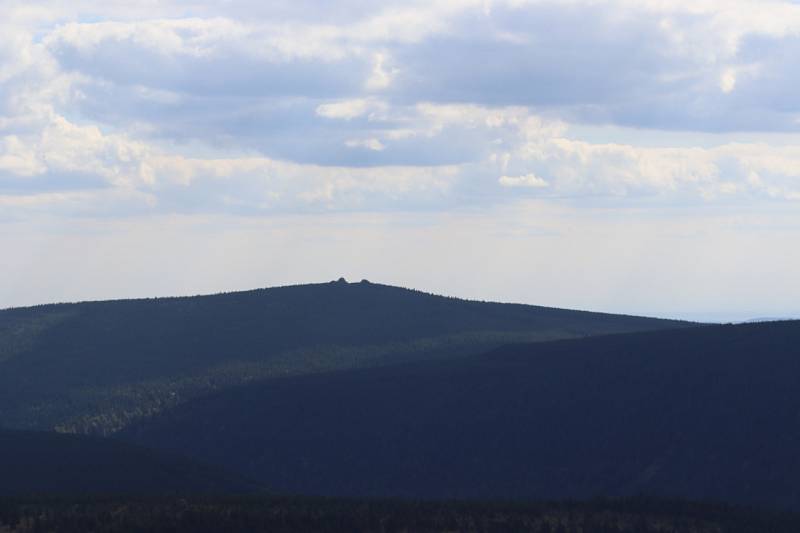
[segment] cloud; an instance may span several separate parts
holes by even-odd
[[[730,10],[714,2],[528,0],[347,3],[352,9],[337,9],[314,0],[260,4],[243,0],[224,4],[164,2],[137,7],[123,2],[46,3],[36,8],[12,1],[0,40],[0,191],[19,213],[38,194],[69,209],[119,191],[118,208],[128,199],[135,212],[225,211],[255,213],[400,209],[448,210],[458,206],[488,206],[528,196],[593,204],[605,198],[630,204],[655,200],[666,203],[796,201],[798,190],[800,103],[795,89],[800,81],[792,63],[800,50],[800,6],[784,2],[757,3],[737,0]],[[674,129],[698,132],[722,132],[716,140],[699,145],[639,142],[633,132],[626,143],[602,138],[604,125],[656,132]],[[776,143],[737,138],[745,131],[773,131]]]
[[[368,100],[362,99],[348,100],[325,104],[321,104],[316,108],[316,112],[319,116],[331,119],[341,119],[348,120],[362,116],[368,112],[372,105]]]
[[[208,17],[66,24],[49,33],[43,43],[64,68],[106,81],[194,95],[291,96],[362,98],[369,93],[384,92],[393,100],[556,107],[570,121],[704,131],[794,129],[796,118],[763,98],[750,98],[760,90],[786,89],[784,100],[792,98],[791,79],[775,81],[793,70],[777,59],[792,57],[793,40],[800,34],[800,7],[786,2],[736,2],[736,9],[721,8],[718,3],[658,2],[558,2],[542,0],[525,2],[494,2],[487,12],[483,2],[438,2],[400,7],[388,3],[354,11],[337,25],[322,24],[317,17],[297,17],[299,11],[278,7],[276,13],[293,13],[296,17],[279,25],[262,9],[262,18],[241,19],[243,9],[208,9]],[[750,88],[736,98],[718,99],[719,93],[731,93],[745,73]],[[768,47],[749,44],[758,41],[769,41]],[[117,57],[128,58],[121,69]]]
[[[726,69],[722,74],[720,78],[720,88],[725,94],[731,93],[735,89],[737,80],[736,73],[733,69]]]
[[[370,90],[379,90],[388,88],[391,84],[392,78],[395,73],[393,69],[389,69],[386,67],[387,59],[385,54],[379,52],[374,54],[374,61],[371,75],[366,82],[366,88]]]
[[[350,148],[364,148],[375,151],[382,151],[386,149],[386,147],[380,140],[373,138],[368,139],[352,139],[345,142],[345,145]]]
[[[210,98],[234,97],[244,99],[272,96],[293,97],[328,97],[358,93],[372,74],[372,58],[356,49],[340,46],[328,34],[331,30],[324,28],[286,28],[279,25],[251,25],[223,18],[200,19],[152,20],[132,22],[71,23],[57,28],[44,38],[43,45],[64,70],[84,76],[88,83],[109,83],[122,86],[135,86],[153,92],[166,92],[185,97]]]
[[[42,174],[46,169],[45,165],[41,162],[34,151],[23,143],[16,135],[9,135],[0,139],[0,172],[4,172],[19,176],[26,177]]]
[[[547,187],[548,185],[547,181],[532,174],[528,174],[521,176],[501,176],[498,180],[499,184],[505,187],[523,187],[540,188]]]
[[[456,205],[487,205],[526,195],[597,202],[606,199],[621,199],[633,205],[644,198],[668,204],[773,201],[795,201],[800,191],[800,145],[771,146],[753,143],[730,143],[708,148],[635,146],[630,144],[589,142],[571,137],[568,125],[534,115],[524,109],[424,104],[410,110],[379,106],[385,115],[375,119],[393,125],[393,112],[412,117],[397,128],[373,129],[382,137],[346,138],[341,145],[363,164],[366,153],[409,160],[396,145],[415,150],[432,145],[435,151],[454,146],[455,136],[463,135],[463,152],[452,164],[421,165],[324,165],[275,159],[255,153],[212,157],[175,153],[176,145],[163,146],[89,125],[78,125],[56,114],[37,132],[24,136],[6,136],[0,151],[0,192],[6,190],[6,205],[13,205],[13,194],[21,198],[14,211],[39,205],[34,200],[37,193],[64,212],[112,214],[99,199],[119,190],[114,204],[121,214],[133,212],[167,213],[218,212],[259,214],[324,211],[372,211],[406,209],[441,210]],[[85,206],[77,209],[78,199],[85,199]],[[127,198],[132,203],[128,209],[122,205]]]

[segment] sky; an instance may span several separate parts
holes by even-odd
[[[209,293],[287,284],[361,278],[469,298],[705,320],[800,316],[800,2],[783,0],[437,0],[392,2],[379,0],[33,1],[0,0],[0,308],[64,301]]]

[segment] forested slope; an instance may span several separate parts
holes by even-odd
[[[159,413],[191,398],[244,383],[299,374],[475,353],[510,342],[547,340],[617,332],[687,326],[678,322],[538,307],[458,300],[390,286],[341,281],[207,296],[61,304],[0,311],[0,426],[104,434],[112,433],[137,420]]]
[[[225,473],[219,468],[204,465],[170,454],[160,453],[112,440],[92,437],[41,432],[7,431],[0,430],[0,497],[6,498],[12,495],[57,494],[74,496],[82,494],[148,494],[152,495],[209,493],[216,494],[255,492],[259,487],[241,476]]]
[[[190,453],[194,457],[252,474],[276,491],[307,494],[455,498],[553,498],[651,494],[800,508],[800,386],[800,321],[730,326],[716,326],[508,346],[480,356],[300,377],[242,387],[193,401],[125,433],[133,442]]]

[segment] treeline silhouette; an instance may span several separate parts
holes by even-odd
[[[686,326],[679,322],[519,305],[467,301],[366,282],[348,283],[343,281],[193,297],[146,299],[50,305],[0,311],[0,427],[108,435],[141,420],[208,393],[254,381],[315,372],[380,365],[415,360],[475,354],[507,343],[578,337],[597,334]]]
[[[725,505],[653,500],[642,498],[580,502],[542,503],[419,502],[272,497],[222,498],[123,499],[110,497],[98,497],[91,499],[32,499],[0,500],[0,531],[7,533],[147,533],[290,532],[348,533],[365,532],[448,532],[503,533],[520,532],[543,533],[795,533],[800,530],[800,516],[792,514],[762,511]]]

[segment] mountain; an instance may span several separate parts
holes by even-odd
[[[294,286],[206,296],[60,304],[0,311],[0,426],[19,429],[55,429],[62,432],[109,434],[196,397],[245,383],[317,372],[475,354],[510,342],[539,341],[610,333],[688,326],[681,322],[528,306],[459,300],[369,282],[353,283],[339,282]]]
[[[92,437],[40,432],[0,431],[0,496],[39,494],[151,494],[243,493],[256,491],[257,486],[240,476],[227,474],[215,467],[207,466],[172,455],[160,453],[112,440]]]
[[[304,376],[240,387],[192,401],[123,433],[123,439],[166,450],[179,450],[196,458],[251,474],[277,492],[318,495],[477,499],[570,498],[648,494],[682,498],[736,502],[800,509],[800,386],[800,321],[741,325],[713,326],[508,346],[477,356]]]

